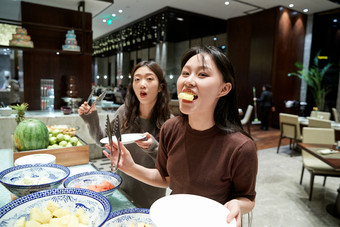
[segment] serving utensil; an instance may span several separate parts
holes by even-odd
[[[117,162],[115,168],[111,160],[111,171],[114,172],[119,168],[120,152],[120,147],[119,143],[121,140],[120,124],[119,120],[119,116],[118,114],[112,122],[110,122],[109,115],[107,115],[106,123],[105,127],[107,128],[105,129],[109,140],[110,149],[110,153],[111,157],[113,155],[112,152],[113,148],[112,139],[113,135],[116,137],[117,141],[117,148],[118,152],[117,157]]]
[[[105,89],[95,100],[91,105],[90,102],[91,102],[94,91],[94,89],[92,89],[91,93],[88,98],[87,101],[87,102],[90,106],[89,110],[84,114],[88,114],[92,107],[93,106],[98,102],[101,102],[104,98],[106,96],[107,90]]]
[[[116,169],[120,168],[119,167],[120,155],[120,144],[119,144],[121,141],[121,136],[120,127],[119,116],[118,114],[112,123],[113,123],[113,132],[116,137],[117,141],[117,148],[118,152],[117,157]]]
[[[87,100],[88,105],[91,101],[95,90],[95,88],[92,88],[91,92]]]

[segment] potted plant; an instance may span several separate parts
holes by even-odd
[[[295,63],[295,65],[299,70],[295,73],[289,73],[288,76],[298,76],[301,80],[305,81],[308,86],[310,87],[317,106],[319,111],[320,110],[324,110],[325,101],[325,97],[330,91],[329,85],[328,87],[323,81],[323,79],[326,73],[332,65],[331,63],[326,64],[323,68],[320,68],[319,63],[319,59],[320,51],[319,51],[314,58],[312,65],[308,69],[303,67],[302,63],[298,62]]]

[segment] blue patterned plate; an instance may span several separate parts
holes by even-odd
[[[87,186],[92,185],[96,185],[100,184],[105,180],[109,182],[113,185],[116,186],[112,189],[100,192],[99,193],[107,197],[111,195],[116,189],[118,189],[122,182],[122,178],[117,174],[111,172],[105,171],[92,171],[90,172],[85,172],[77,174],[67,178],[64,182],[63,184],[65,188],[73,188],[77,186],[80,186],[80,188],[87,188]]]
[[[129,208],[131,209],[126,209],[118,211],[111,213],[107,220],[104,224],[103,227],[109,227],[113,226],[122,227],[129,227],[132,225],[130,224],[135,224],[136,227],[138,223],[140,223],[149,224],[153,226],[155,226],[155,225],[152,221],[149,214],[149,209],[139,208]]]
[[[29,218],[30,210],[35,207],[42,209],[46,207],[49,201],[52,201],[56,203],[62,208],[68,209],[73,215],[78,208],[83,208],[84,212],[89,218],[89,226],[101,226],[107,219],[111,211],[111,206],[107,198],[98,193],[86,189],[66,188],[60,188],[58,189],[52,189],[34,193],[27,195],[12,201],[4,206],[0,208],[0,226],[14,226],[16,221],[20,218],[25,217],[27,221]]]
[[[0,173],[0,182],[12,193],[16,196],[19,197],[35,192],[59,187],[64,179],[69,176],[70,172],[69,168],[56,164],[27,164],[13,167],[6,169]]]

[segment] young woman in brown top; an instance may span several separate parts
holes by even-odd
[[[122,126],[121,133],[145,133],[147,137],[147,141],[137,141],[134,143],[124,145],[130,150],[130,152],[136,163],[148,168],[155,168],[155,162],[158,150],[158,143],[160,128],[165,121],[170,118],[169,99],[169,94],[166,81],[162,70],[159,65],[154,62],[142,61],[135,66],[131,72],[132,77],[129,83],[128,90],[126,95],[125,104],[119,107],[115,115],[119,115],[120,125]],[[145,208],[149,208],[155,200],[165,195],[165,188],[154,187],[137,180],[121,172],[118,174],[124,179],[120,188],[131,197],[135,204]],[[90,134],[99,145],[99,140],[106,136],[104,130],[100,127],[98,114],[94,106],[90,106],[85,101],[78,110],[79,114],[87,124]]]
[[[255,187],[258,164],[256,146],[253,140],[243,131],[238,114],[235,86],[235,78],[232,66],[228,58],[215,47],[206,47],[202,48],[192,48],[184,55],[181,66],[182,71],[177,83],[177,90],[179,94],[180,109],[183,115],[170,119],[163,124],[160,134],[159,149],[155,168],[146,168],[135,163],[128,150],[121,144],[122,149],[120,163],[120,169],[129,175],[149,184],[160,187],[170,187],[173,194],[183,193],[204,196],[220,202],[230,210],[226,222],[231,222],[236,217],[237,225],[241,227],[241,216],[251,211],[255,204]],[[112,152],[116,153],[116,143]]]

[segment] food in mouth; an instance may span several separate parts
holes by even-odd
[[[193,101],[194,97],[194,95],[192,94],[181,92],[178,96],[178,98],[185,99],[183,100]]]

